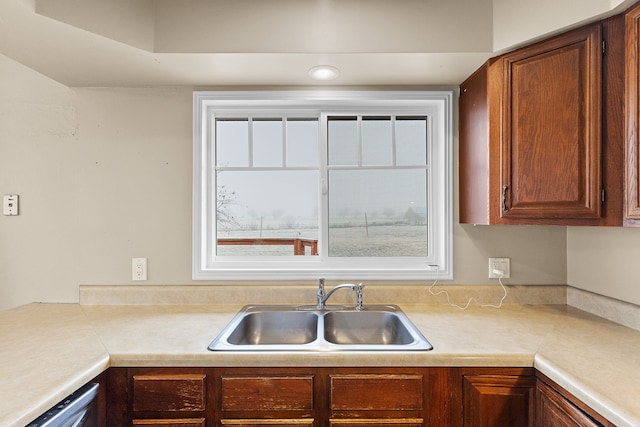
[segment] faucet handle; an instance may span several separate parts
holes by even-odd
[[[318,289],[316,295],[316,309],[320,310],[324,309],[325,298],[324,283],[325,279],[320,277],[319,282]]]
[[[363,290],[364,286],[361,282],[355,286],[356,296],[356,305],[355,310],[359,311],[363,309]]]

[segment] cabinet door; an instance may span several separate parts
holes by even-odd
[[[602,28],[598,23],[502,56],[503,85],[502,108],[502,131],[501,216],[505,218],[549,219],[596,219],[601,217],[602,193]]]
[[[463,408],[464,412],[463,423],[464,427],[491,427],[495,426],[528,427],[534,425],[534,408],[535,376],[483,375],[464,375],[463,380]]]
[[[625,183],[625,212],[624,219],[625,225],[640,226],[640,150],[638,134],[638,125],[640,121],[640,4],[629,11],[625,16],[626,40],[625,53],[626,75],[625,89],[626,99],[626,133],[625,160],[626,164]]]
[[[118,416],[131,420],[126,423],[141,426],[186,427],[203,427],[213,422],[213,404],[212,400],[213,382],[214,377],[210,370],[197,368],[130,368],[130,369],[114,371],[114,383],[120,387],[127,396],[124,401],[125,408],[120,407],[120,412],[127,412]],[[121,422],[120,418],[114,418],[114,425]],[[114,411],[118,411],[117,406],[113,406]]]
[[[536,426],[541,427],[594,427],[602,425],[597,423],[544,383],[539,382],[537,387],[536,396]]]

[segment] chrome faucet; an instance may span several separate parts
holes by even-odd
[[[346,284],[340,284],[336,286],[332,289],[329,292],[325,293],[324,284],[324,279],[320,279],[317,294],[317,300],[316,309],[321,310],[326,309],[326,302],[333,293],[339,289],[344,288],[349,288],[356,292],[356,304],[355,309],[359,311],[363,309],[363,290],[364,286],[362,283],[356,284],[344,283]]]

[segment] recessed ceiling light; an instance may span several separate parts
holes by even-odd
[[[332,66],[322,65],[311,68],[308,73],[311,77],[317,80],[330,80],[334,79],[338,77],[340,73],[338,69]]]

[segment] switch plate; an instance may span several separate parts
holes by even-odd
[[[489,258],[489,271],[488,278],[510,278],[510,258],[506,257],[500,258]],[[494,272],[494,270],[502,271],[502,275]]]
[[[18,215],[18,203],[19,199],[18,195],[3,195],[3,215],[9,216],[13,216]]]
[[[147,280],[147,258],[132,258],[132,280],[137,281],[142,281]]]

